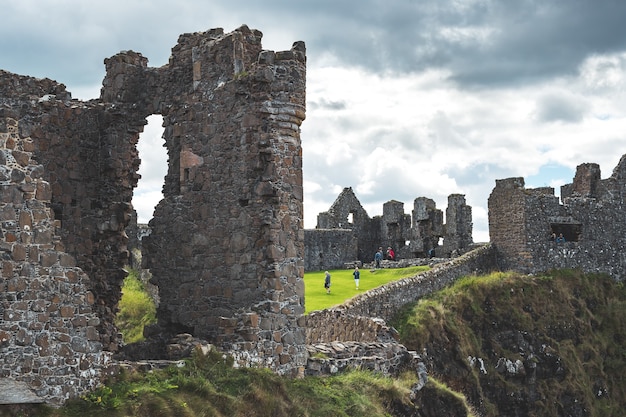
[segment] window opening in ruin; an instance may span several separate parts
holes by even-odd
[[[163,137],[164,130],[162,115],[152,115],[147,118],[147,122],[137,144],[138,155],[141,161],[138,172],[141,177],[133,193],[132,204],[137,214],[137,222],[139,226],[136,237],[140,240],[143,236],[151,234],[147,224],[152,217],[156,206],[163,197],[163,187],[168,168],[168,158]],[[118,304],[119,311],[116,317],[116,324],[122,334],[125,343],[134,343],[143,340],[143,326],[156,322],[156,307],[158,303],[158,288],[149,282],[151,275],[149,271],[141,269],[141,251],[133,249],[127,276],[122,287],[122,296]]]
[[[134,191],[133,196],[132,204],[137,213],[137,222],[140,224],[147,224],[152,217],[156,206],[163,198],[162,189],[163,191],[164,180],[168,170],[168,157],[163,136],[164,129],[162,126],[164,118],[160,115],[152,115],[147,118],[147,124],[139,137],[137,147],[141,163],[138,172],[141,176]]]
[[[353,219],[354,213],[352,212],[351,211],[348,215],[348,216],[347,220],[348,224],[353,224]]]
[[[562,233],[566,242],[578,242],[582,233],[582,225],[574,223],[551,223],[551,235],[553,234],[558,237]]]

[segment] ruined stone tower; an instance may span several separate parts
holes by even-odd
[[[1,402],[32,402],[27,394],[46,402],[59,402],[88,390],[106,373],[111,354],[121,345],[113,322],[128,259],[126,228],[131,217],[133,190],[137,183],[139,162],[136,145],[148,115],[163,115],[164,139],[169,159],[163,192],[165,199],[156,207],[144,258],[160,289],[159,324],[163,330],[188,331],[231,351],[242,365],[256,363],[282,373],[298,373],[305,360],[303,320],[304,302],[303,267],[301,124],[305,117],[306,56],[303,42],[296,42],[289,51],[275,52],[261,49],[262,33],[244,26],[226,35],[221,29],[181,35],[166,66],[151,69],[142,55],[128,50],[105,60],[106,72],[100,99],[83,102],[73,100],[61,83],[0,72],[0,241],[2,277],[0,281],[0,380],[24,394]]]

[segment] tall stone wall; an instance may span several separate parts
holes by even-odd
[[[150,236],[145,237],[143,258],[161,292],[158,314],[160,330],[187,330],[233,352],[240,364],[268,366],[280,373],[301,373],[305,358],[303,262],[301,124],[305,117],[306,56],[303,42],[295,42],[291,50],[275,52],[261,49],[262,33],[244,26],[226,35],[222,29],[181,35],[167,66],[149,69],[145,56],[128,50],[105,60],[106,73],[100,99],[83,102],[73,100],[62,84],[0,71],[0,196],[1,234],[0,325],[1,387],[8,381],[46,402],[61,402],[98,384],[111,356],[121,344],[114,321],[128,257],[126,229],[133,213],[131,202],[140,164],[136,145],[148,115],[163,114],[164,140],[169,159],[163,192],[166,198],[156,208]]]
[[[184,74],[182,78],[168,78],[173,99],[185,105],[161,106],[165,130],[164,136],[172,163],[165,179],[164,198],[157,206],[150,224],[153,233],[144,239],[145,259],[159,290],[158,320],[164,329],[185,330],[236,351],[243,351],[242,360],[256,362],[281,370],[294,369],[304,361],[304,332],[297,322],[304,311],[303,259],[304,247],[302,196],[302,155],[299,128],[305,116],[305,52],[303,43],[295,43],[293,50],[275,53],[261,50],[261,33],[243,28],[231,33],[192,34],[181,37],[171,59],[167,75]]]
[[[499,259],[502,268],[532,273],[554,268],[579,268],[587,272],[607,273],[619,280],[623,280],[626,272],[626,259],[622,249],[626,243],[626,220],[624,216],[626,188],[626,156],[623,156],[610,178],[600,179],[600,170],[598,164],[583,164],[578,166],[573,183],[561,187],[562,205],[554,194],[554,189],[549,187],[526,189],[522,178],[511,178],[498,181],[488,200],[490,238],[500,254]],[[552,235],[562,235],[566,242],[557,242]]]
[[[123,251],[123,234],[113,232],[118,207],[113,196],[99,196],[103,191],[95,189],[112,179],[105,175],[95,184],[83,184],[81,179],[98,177],[98,167],[105,166],[104,170],[110,169],[99,151],[91,153],[90,132],[94,131],[91,116],[101,110],[82,106],[71,101],[63,86],[49,80],[37,80],[0,71],[0,231],[0,261],[2,273],[0,280],[0,364],[0,403],[47,402],[58,404],[96,386],[107,370],[111,354],[105,350],[115,343],[117,331],[112,331],[112,308],[107,299],[117,300],[120,287],[112,288],[121,277],[121,264],[117,263]],[[72,144],[71,135],[81,129],[86,140],[80,144]],[[68,127],[65,123],[75,121],[84,110],[86,120],[77,126]],[[113,205],[100,206],[104,199]],[[107,247],[112,241],[117,247]],[[75,145],[73,153],[67,148]]]

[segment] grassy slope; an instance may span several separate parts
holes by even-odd
[[[626,291],[622,285],[605,276],[587,275],[565,269],[542,276],[524,276],[512,273],[499,273],[484,277],[468,277],[405,310],[404,315],[392,323],[400,332],[403,343],[410,349],[430,352],[431,374],[471,396],[473,404],[482,404],[481,414],[486,417],[509,415],[515,410],[515,415],[542,416],[578,415],[570,410],[587,410],[580,416],[621,416],[626,408]],[[536,375],[514,376],[494,368],[500,358],[536,362]],[[484,358],[487,374],[469,366],[467,357]]]

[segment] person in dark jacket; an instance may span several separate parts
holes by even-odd
[[[325,276],[324,287],[326,290],[327,294],[331,293],[330,292],[331,282],[331,276],[329,272],[327,271],[325,271]]]

